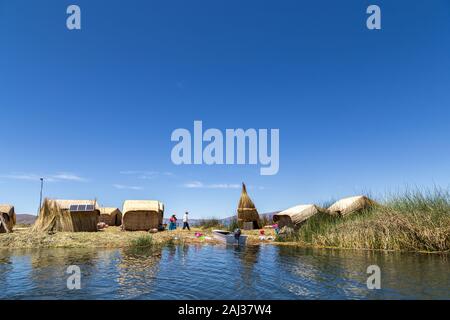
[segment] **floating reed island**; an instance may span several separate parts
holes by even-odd
[[[354,196],[341,199],[329,205],[301,204],[294,206],[270,216],[259,214],[254,203],[249,196],[245,184],[243,184],[235,218],[226,226],[224,220],[204,220],[199,229],[158,232],[163,230],[164,203],[154,200],[126,200],[121,211],[117,208],[100,207],[95,200],[55,200],[45,199],[38,218],[32,228],[14,228],[16,217],[13,206],[0,204],[0,247],[6,248],[35,247],[123,247],[142,236],[149,236],[149,232],[157,232],[152,235],[155,242],[168,241],[176,238],[189,243],[211,243],[195,236],[196,231],[209,238],[212,229],[225,228],[232,230],[239,226],[249,238],[249,244],[268,243],[282,245],[359,249],[436,252],[450,252],[450,194],[441,190],[408,192],[382,200],[376,201],[365,195]],[[260,240],[258,229],[264,227],[266,236],[273,236],[275,241]],[[98,222],[102,222],[110,227],[98,231]]]
[[[281,236],[278,240],[302,246],[360,249],[426,252],[450,252],[450,196],[447,191],[435,190],[431,192],[414,191],[392,196],[383,201],[376,202],[365,196],[351,197],[340,200],[328,207],[325,211],[319,210],[298,225],[296,229]]]

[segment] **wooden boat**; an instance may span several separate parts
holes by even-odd
[[[242,234],[241,234],[239,238],[239,242],[236,240],[233,232],[231,232],[223,230],[213,230],[212,233],[214,238],[218,240],[223,242],[228,245],[244,245],[246,244],[247,236]]]

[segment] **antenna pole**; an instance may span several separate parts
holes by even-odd
[[[40,180],[41,184],[40,191],[40,196],[39,209],[38,214],[39,216],[42,206],[42,202],[43,188],[43,184],[44,178],[41,177]]]

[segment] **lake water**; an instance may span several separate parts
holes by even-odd
[[[440,255],[370,252],[366,251],[305,249],[267,245],[239,248],[207,245],[203,246],[167,246],[157,250],[141,250],[137,251],[122,249],[110,250],[62,249],[20,250],[0,250],[0,299],[450,299],[450,257]],[[81,290],[68,290],[66,270],[69,265],[78,265],[81,271]],[[381,270],[381,290],[367,290],[368,265],[378,265]]]

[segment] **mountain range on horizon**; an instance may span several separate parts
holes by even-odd
[[[37,217],[36,215],[28,214],[16,214],[16,224],[27,225],[33,225]],[[232,219],[236,217],[235,215],[220,219],[218,219],[222,224],[227,225],[232,221]],[[264,213],[259,214],[260,218],[265,217],[267,217],[267,219],[272,220],[273,215],[279,212],[280,211],[274,211],[276,212]],[[190,225],[194,226],[196,225],[202,220],[209,219],[207,218],[203,219],[189,219]],[[169,223],[169,219],[168,218],[164,218],[164,223]],[[182,223],[182,217],[178,217],[180,223],[181,221]]]

